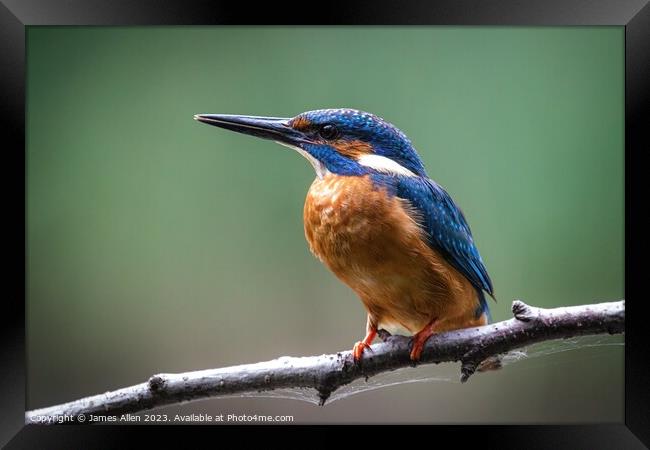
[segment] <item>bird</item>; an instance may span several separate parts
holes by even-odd
[[[493,285],[476,245],[464,214],[446,190],[428,176],[421,158],[409,138],[395,126],[374,114],[350,108],[308,110],[289,118],[225,114],[195,114],[194,120],[224,129],[274,141],[296,151],[310,162],[317,174],[307,193],[303,211],[304,232],[311,251],[334,275],[357,294],[367,313],[365,337],[354,344],[352,351],[354,362],[360,362],[380,330],[411,336],[409,357],[415,363],[420,360],[425,343],[432,335],[447,331],[484,325],[492,321],[485,293],[495,299]]]

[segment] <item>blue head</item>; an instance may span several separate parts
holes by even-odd
[[[378,172],[389,173],[400,173],[408,175],[427,176],[424,167],[416,151],[407,137],[396,127],[373,114],[351,109],[326,109],[304,112],[292,118],[282,118],[230,115],[204,114],[196,115],[194,119],[219,127],[272,140],[296,150],[310,161],[320,176],[328,172],[343,175],[361,175]]]

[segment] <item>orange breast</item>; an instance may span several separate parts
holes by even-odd
[[[469,281],[440,255],[426,244],[423,232],[416,220],[417,215],[408,202],[396,197],[390,197],[384,189],[375,187],[369,177],[351,177],[329,174],[314,181],[307,195],[304,210],[305,234],[311,250],[340,279],[356,292],[366,307],[373,325],[390,330],[399,327],[414,333],[420,330],[433,319],[436,319],[436,331],[442,331],[483,324],[486,318],[475,319],[475,312],[478,305],[477,293]]]

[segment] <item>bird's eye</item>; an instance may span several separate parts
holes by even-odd
[[[330,124],[325,124],[327,125],[324,125],[319,129],[319,133],[322,138],[329,140],[336,138],[339,135],[338,130],[335,126]]]

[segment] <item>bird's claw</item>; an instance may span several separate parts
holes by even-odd
[[[423,341],[419,339],[414,338],[411,342],[411,346],[410,357],[413,367],[419,362],[426,340]]]
[[[355,344],[352,351],[354,359],[355,362],[359,362],[362,356],[365,349],[367,349],[372,352],[372,349],[370,345],[362,341],[359,341],[355,343]]]
[[[434,334],[434,324],[436,323],[436,319],[433,319],[420,331],[414,335],[411,341],[411,346],[410,357],[413,367],[419,362],[422,352],[427,341]]]

